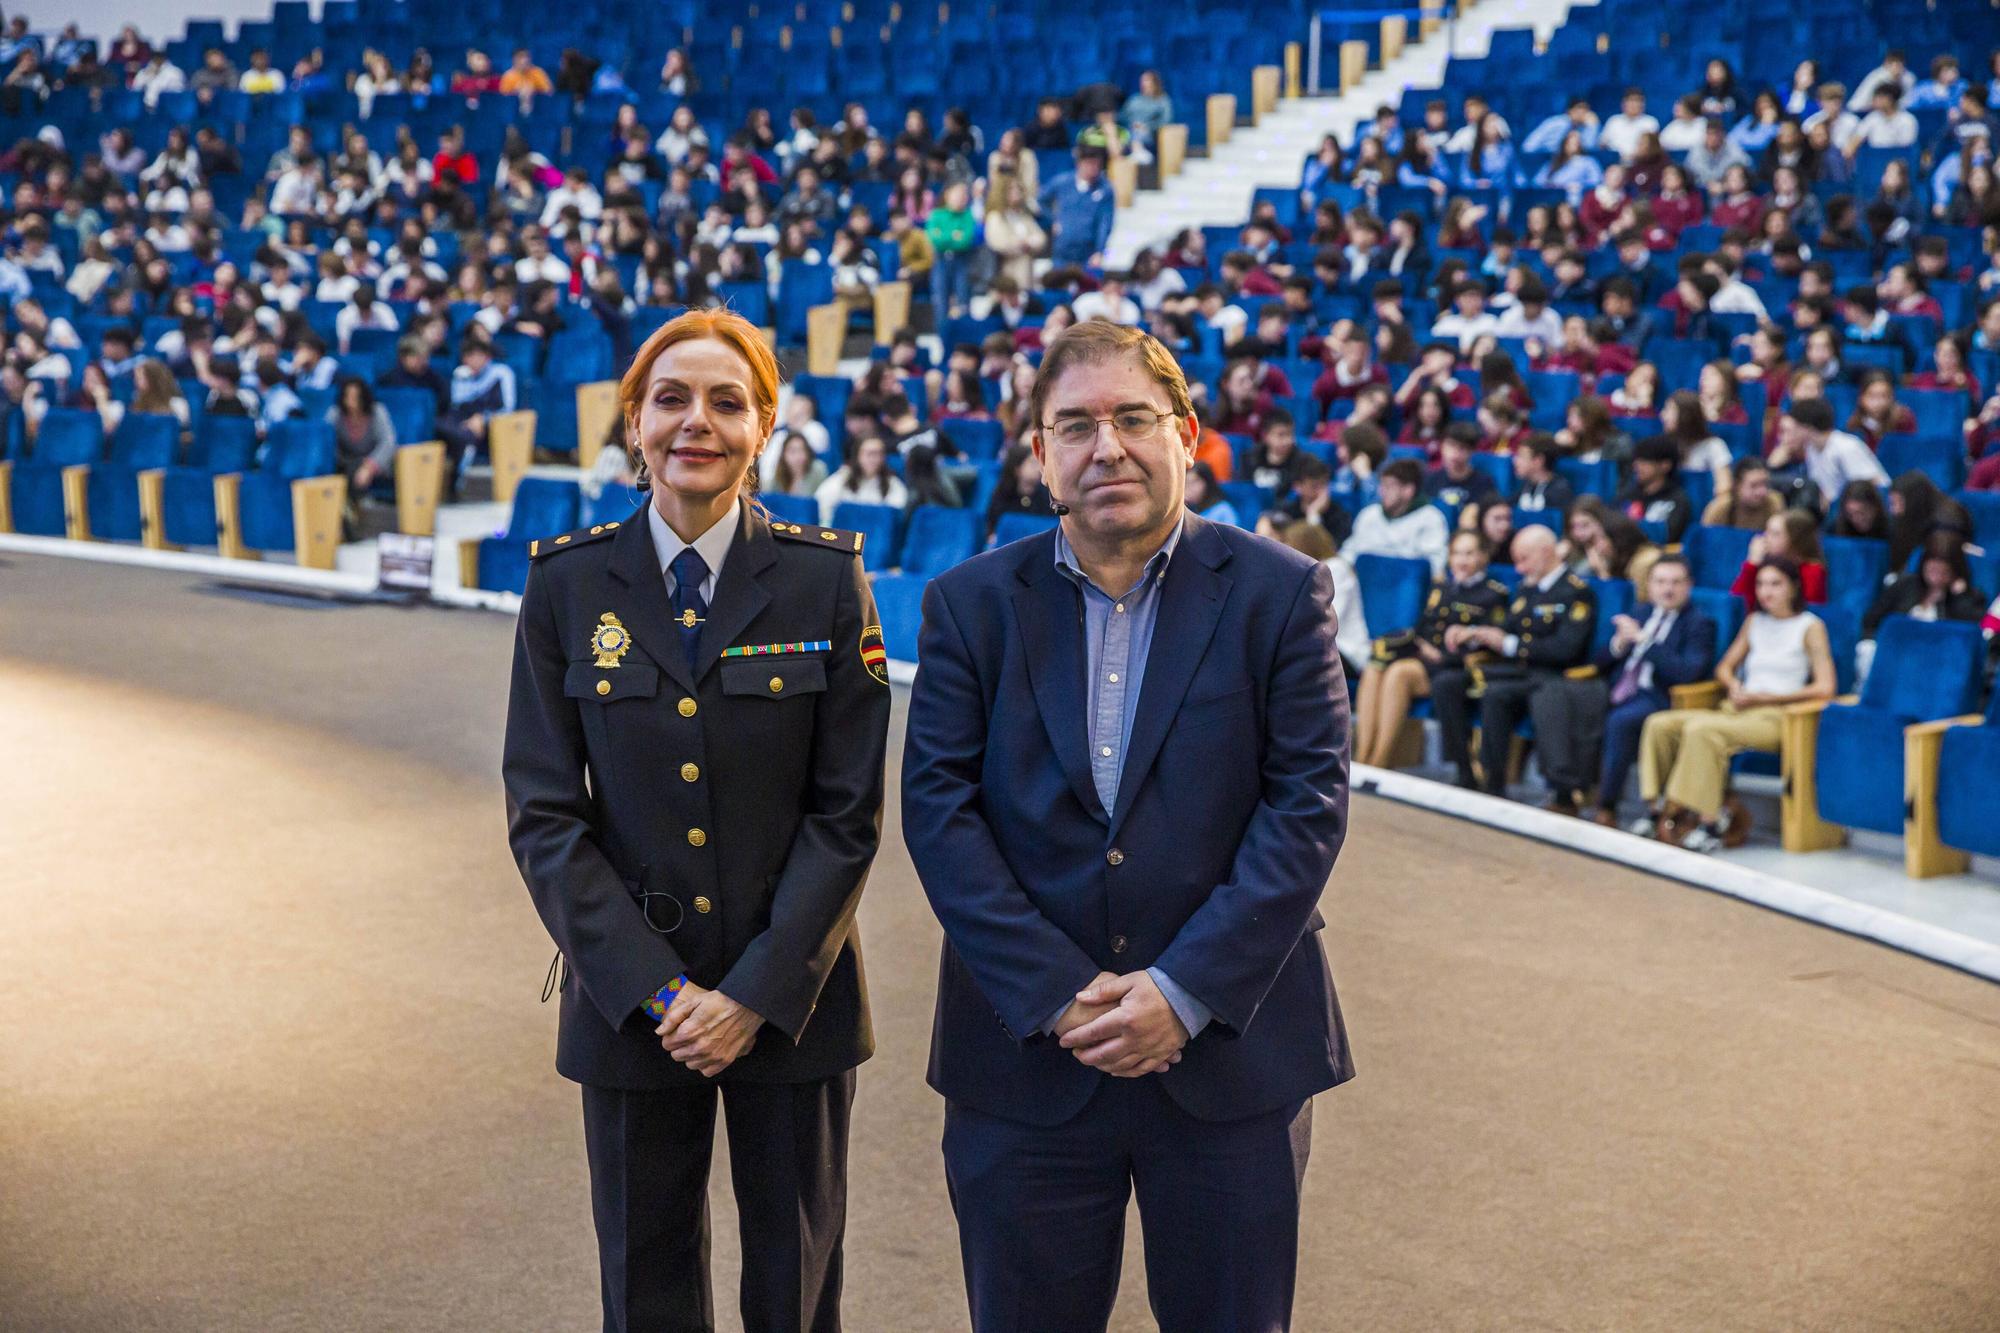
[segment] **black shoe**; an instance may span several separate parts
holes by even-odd
[[[1480,790],[1480,784],[1476,777],[1470,769],[1461,769],[1456,776],[1455,785],[1462,789],[1475,791]]]

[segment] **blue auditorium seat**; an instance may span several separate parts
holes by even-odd
[[[103,458],[105,441],[101,420],[94,409],[51,408],[44,416],[28,457],[12,467],[12,511],[16,532],[30,535],[61,537],[68,534],[61,473],[65,467],[96,464]]]
[[[412,388],[386,388],[375,391],[377,399],[387,411],[394,427],[396,440],[399,446],[428,442],[436,439],[435,422],[436,400],[428,390]]]
[[[966,509],[921,504],[909,513],[900,560],[902,573],[928,578],[941,573],[977,553],[983,533],[982,514]]]
[[[1394,634],[1414,627],[1421,615],[1432,577],[1431,563],[1424,559],[1365,554],[1355,558],[1354,565],[1369,629],[1376,636]]]
[[[880,574],[871,581],[885,646],[891,659],[916,663],[921,616],[921,601],[929,579],[921,575],[906,572],[901,574]]]
[[[580,527],[609,522],[624,522],[632,519],[647,501],[646,493],[633,488],[613,483],[603,486],[595,498],[585,497],[581,499],[576,525]]]
[[[91,536],[99,539],[137,541],[143,536],[137,476],[140,472],[167,468],[177,458],[180,429],[179,419],[169,413],[126,413],[110,440],[108,460],[92,466],[87,483],[87,506]]]
[[[481,539],[478,551],[478,587],[485,590],[524,593],[528,574],[530,543],[537,539],[554,536],[580,526],[581,493],[577,485],[570,480],[530,475],[521,479],[516,490],[506,533]]]
[[[1593,654],[1603,651],[1607,648],[1614,630],[1612,621],[1615,616],[1630,614],[1637,598],[1633,584],[1627,579],[1602,580],[1591,577],[1588,581],[1596,595],[1596,613],[1592,649]]]
[[[1967,510],[1973,522],[1975,543],[1990,550],[2000,548],[2000,492],[1959,491],[1954,496]]]
[[[254,420],[247,417],[207,416],[196,423],[186,464],[168,468],[164,483],[165,536],[168,543],[178,546],[215,546],[218,522],[214,494],[214,476],[247,471],[253,465],[259,447]]]
[[[806,344],[807,313],[810,308],[831,302],[834,294],[832,268],[825,264],[787,263],[780,272],[775,319],[777,343],[784,347],[802,347]]]
[[[1887,570],[1887,542],[1873,539],[1826,536],[1822,541],[1828,576],[1828,600],[1854,605],[1864,610],[1874,601]]]
[[[1905,796],[1903,731],[1908,725],[1970,712],[1978,696],[1985,641],[1977,624],[1958,622],[1924,622],[1897,615],[1884,621],[1877,631],[1875,661],[1858,703],[1829,705],[1820,716],[1815,764],[1819,816],[1829,823],[1893,834],[1903,830]]]
[[[1994,818],[1992,793],[2000,788],[2000,691],[1995,691],[1981,725],[1954,727],[1944,733],[1939,754],[1936,811],[1939,836],[1947,846],[1989,856],[2000,856],[2000,821]]]
[[[818,503],[812,496],[777,493],[759,493],[758,499],[775,519],[803,525],[818,525],[821,521]]]
[[[939,429],[970,461],[979,462],[999,456],[1003,442],[1003,429],[999,421],[952,418],[940,421]]]
[[[1707,616],[1716,627],[1717,660],[1728,650],[1740,629],[1746,614],[1746,608],[1742,599],[1723,589],[1696,587],[1691,591],[1690,605]]]
[[[1683,552],[1689,561],[1696,587],[1727,589],[1733,584],[1748,554],[1751,542],[1757,534],[1750,530],[1714,525],[1695,525],[1686,530],[1683,541]]]
[[[1943,490],[1950,492],[1964,483],[1966,466],[1964,446],[1957,432],[1940,436],[1890,435],[1883,438],[1877,450],[1879,462],[1891,477],[1898,477],[1910,471],[1922,471]]]
[[[1571,486],[1576,495],[1592,495],[1608,499],[1614,495],[1618,487],[1618,470],[1615,460],[1601,459],[1595,462],[1565,458],[1557,461],[1557,471]]]
[[[294,551],[295,541],[291,482],[335,472],[336,445],[333,425],[327,422],[296,419],[271,425],[259,466],[243,475],[240,493],[241,534],[244,545],[253,550]]]
[[[834,510],[831,526],[864,533],[864,568],[872,573],[892,568],[895,563],[900,512],[892,506],[843,501]]]
[[[1267,489],[1253,482],[1237,480],[1219,483],[1218,487],[1238,516],[1240,525],[1247,529],[1254,529],[1259,519],[1272,506],[1273,497]]]
[[[829,440],[828,455],[825,459],[830,469],[837,468],[844,460],[845,409],[853,391],[853,383],[843,376],[800,375],[791,382],[793,393],[803,394],[814,403],[816,418],[827,429]]]
[[[1014,512],[1003,514],[996,524],[991,545],[1002,546],[1053,529],[1058,522],[1054,517]]]

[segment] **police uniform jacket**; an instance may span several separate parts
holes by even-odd
[[[1511,594],[1506,584],[1486,576],[1475,583],[1463,584],[1455,581],[1432,589],[1416,628],[1417,636],[1443,652],[1446,629],[1454,626],[1496,626],[1503,622]],[[1446,665],[1458,665],[1460,655],[1446,652]]]
[[[1588,667],[1595,632],[1596,598],[1594,590],[1586,580],[1566,570],[1545,590],[1531,583],[1524,583],[1509,604],[1500,628],[1518,640],[1515,657],[1488,662],[1483,669],[1488,677],[1519,673],[1562,672],[1581,666]]]
[[[665,1053],[641,1004],[679,974],[744,1004],[766,1020],[752,1046],[720,1079],[796,1083],[828,1077],[865,1061],[873,1047],[854,911],[878,843],[889,698],[879,625],[854,532],[771,521],[748,503],[715,584],[692,670],[643,508],[630,519],[536,542],[520,614],[503,763],[511,847],[541,918],[566,959],[557,1044],[557,1071],[576,1082],[635,1090],[705,1082]]]

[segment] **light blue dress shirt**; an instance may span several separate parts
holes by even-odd
[[[1149,559],[1137,584],[1120,598],[1103,592],[1082,572],[1063,531],[1057,528],[1054,559],[1058,570],[1078,587],[1082,597],[1088,681],[1087,711],[1092,779],[1106,814],[1115,808],[1123,766],[1157,619],[1167,567],[1184,530],[1184,522],[1176,525],[1159,550]],[[1208,1024],[1213,1013],[1156,966],[1146,969],[1192,1038]],[[1067,1003],[1045,1022],[1043,1031],[1051,1031],[1068,1007]]]

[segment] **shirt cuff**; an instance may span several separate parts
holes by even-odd
[[[1158,967],[1148,967],[1147,974],[1153,979],[1191,1039],[1207,1026],[1213,1016],[1212,1011],[1180,986],[1166,973]]]
[[[664,1020],[668,1008],[674,1001],[688,982],[684,974],[665,984],[657,991],[642,1002],[642,1008],[656,1023]]]
[[[1512,658],[1518,655],[1520,644],[1519,636],[1511,633],[1503,636],[1501,649],[1502,655],[1508,658]]]

